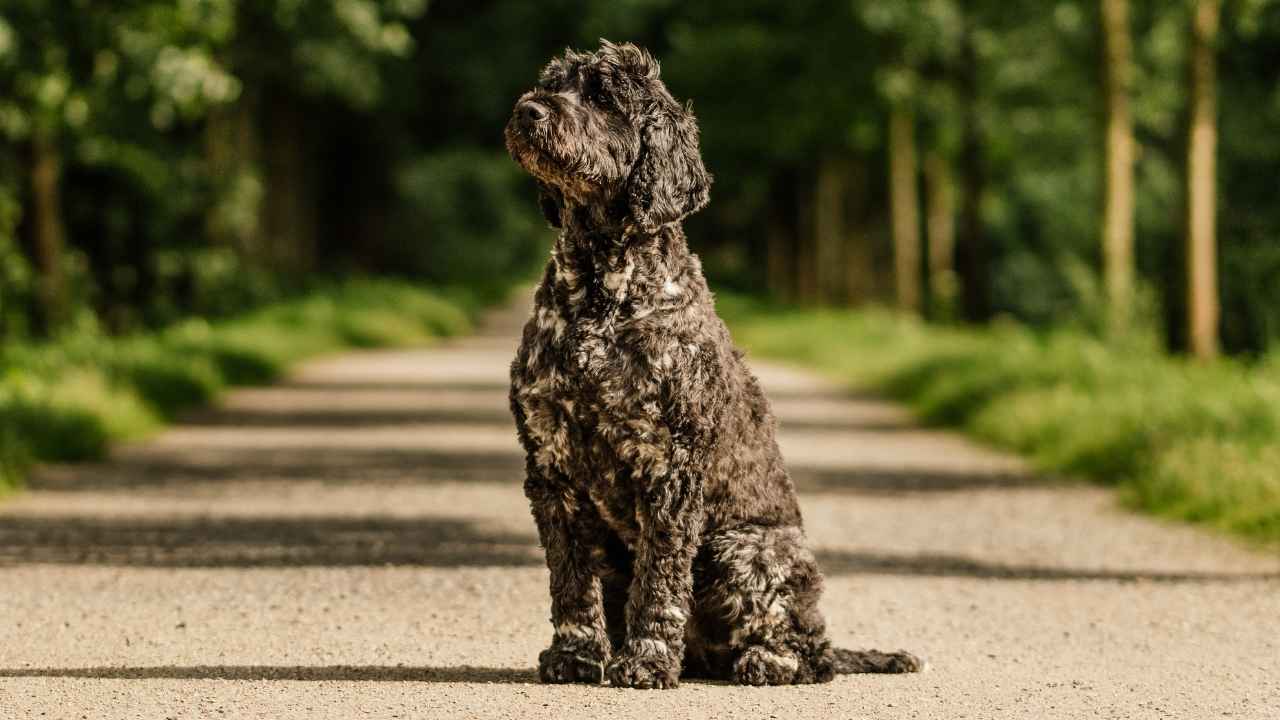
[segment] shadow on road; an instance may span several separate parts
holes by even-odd
[[[1079,568],[990,563],[962,556],[941,554],[883,554],[871,552],[853,552],[834,550],[816,552],[819,567],[829,576],[850,575],[883,575],[973,578],[986,580],[1047,581],[1151,582],[1158,583],[1218,583],[1280,581],[1280,573],[1169,572],[1125,569]]]
[[[369,379],[361,379],[357,381],[327,380],[294,380],[275,384],[269,387],[279,390],[286,391],[291,389],[340,393],[345,392],[387,391],[410,393],[419,392],[442,391],[488,393],[500,393],[504,398],[510,389],[510,382],[504,378],[497,381],[484,381],[458,380],[445,378],[440,380],[384,381]],[[516,354],[513,346],[511,356]]]
[[[514,444],[515,428],[510,411],[505,406],[487,407],[479,405],[467,408],[371,409],[364,408],[346,411],[336,408],[342,404],[338,399],[333,409],[292,412],[268,412],[231,408],[224,408],[192,413],[182,418],[183,426],[202,427],[272,428],[363,428],[383,426],[420,425],[437,423],[497,426],[511,434]]]
[[[814,468],[796,464],[789,470],[799,493],[892,494],[922,492],[945,492],[997,488],[1044,488],[1053,486],[1056,481],[1024,472],[996,471],[976,471],[969,469],[950,470],[939,468],[886,469],[882,468]]]
[[[478,524],[461,520],[424,517],[225,517],[124,518],[76,517],[0,517],[0,565],[43,563],[155,567],[335,567],[354,566],[495,567],[541,567],[544,562],[534,535],[487,530]]]
[[[35,472],[28,485],[33,489],[80,492],[138,488],[179,489],[190,483],[228,483],[265,480],[318,482],[329,485],[368,483],[428,485],[450,482],[518,484],[523,481],[524,461],[514,440],[509,453],[372,448],[206,448],[172,452],[155,450],[102,463],[52,466]],[[800,493],[820,493],[888,495],[906,493],[963,491],[979,489],[1043,488],[1053,486],[1055,481],[1027,473],[1001,471],[981,472],[930,468],[896,469],[872,468],[816,468],[794,463],[790,472]]]
[[[543,567],[544,559],[533,534],[487,529],[481,524],[462,520],[427,517],[344,517],[160,517],[0,517],[0,566],[38,563],[121,566],[214,568],[396,566],[439,567]],[[904,554],[819,550],[816,557],[828,576],[867,575],[974,578],[983,580],[1190,583],[1229,583],[1280,580],[1280,573],[1171,572],[1135,569],[1080,568],[986,562],[958,555],[934,554]]]
[[[229,448],[189,450],[178,452],[152,451],[103,463],[53,466],[36,471],[29,483],[30,488],[66,492],[142,488],[182,488],[183,484],[277,480],[296,480],[338,485],[356,483],[436,484],[444,482],[479,482],[518,485],[523,480],[524,464],[519,447],[513,442],[509,453],[371,448],[307,449]],[[1046,488],[1056,483],[1052,480],[1021,472],[948,471],[944,469],[816,468],[795,463],[790,472],[800,493],[877,494],[960,491],[993,488]]]
[[[340,409],[343,403],[341,398],[334,399],[332,408],[320,409],[307,408],[292,412],[279,412],[238,408],[216,408],[189,412],[181,418],[181,425],[192,427],[288,428],[361,428],[403,425],[425,425],[434,423],[497,426],[515,436],[515,427],[511,412],[504,403],[485,402],[492,399],[482,396],[472,406],[449,408],[363,408],[348,410]],[[783,431],[801,431],[822,433],[861,432],[921,432],[918,426],[888,419],[866,418],[813,418],[796,416],[781,419],[780,426]]]
[[[168,487],[181,490],[184,484],[273,480],[295,480],[337,485],[359,483],[437,484],[444,482],[482,482],[518,485],[523,481],[524,461],[514,441],[511,453],[446,452],[431,450],[324,448],[288,449],[241,448],[207,449],[169,452],[153,451],[104,463],[54,466],[35,473],[28,484],[29,488],[65,492]]]
[[[524,684],[538,682],[536,670],[530,668],[524,669],[463,666],[451,667],[376,666],[202,666],[177,666],[53,668],[0,668],[0,678],[63,678],[125,680],[219,680],[242,681],[333,681]]]
[[[798,414],[790,416],[778,415],[778,426],[781,433],[799,431],[823,433],[864,432],[886,433],[899,432],[921,432],[919,426],[896,420],[886,419],[853,417],[847,418],[809,418]]]

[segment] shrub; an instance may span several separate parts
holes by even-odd
[[[86,332],[43,344],[10,344],[0,351],[0,487],[14,486],[32,461],[81,461],[103,456],[112,441],[141,437],[185,409],[210,403],[228,386],[266,383],[276,378],[293,363],[317,354],[342,348],[416,345],[467,331],[479,300],[460,291],[431,291],[402,282],[358,280],[222,321],[188,320],[156,333],[115,339]]]
[[[926,422],[961,427],[987,442],[1025,454],[1042,470],[1081,476],[1122,487],[1133,504],[1153,512],[1212,525],[1257,538],[1280,541],[1280,359],[1274,357],[1252,367],[1229,359],[1205,366],[1169,356],[1147,343],[1108,344],[1084,332],[1067,330],[1039,333],[1008,323],[981,330],[934,327],[881,310],[794,310],[730,296],[719,301],[738,341],[755,353],[811,364],[853,385],[877,389],[909,403]]]

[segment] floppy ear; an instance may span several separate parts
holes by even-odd
[[[653,233],[663,226],[680,220],[704,207],[709,201],[709,192],[712,179],[706,170],[700,155],[696,121],[690,109],[680,106],[663,89],[654,100],[654,107],[642,121],[640,154],[628,182],[627,191],[629,206],[633,221],[646,233]]]
[[[547,222],[554,228],[558,229],[562,228],[561,214],[564,204],[563,197],[559,190],[545,183],[538,182],[539,206]]]

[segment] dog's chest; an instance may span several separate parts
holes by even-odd
[[[625,541],[634,538],[637,529],[634,515],[636,484],[646,474],[661,471],[671,437],[660,417],[660,379],[635,347],[597,323],[567,321],[553,311],[539,310],[531,321],[533,332],[527,335],[521,357],[513,373],[513,398],[523,417],[523,430],[531,441],[534,459],[544,474],[567,484],[566,496],[588,497],[600,515]]]

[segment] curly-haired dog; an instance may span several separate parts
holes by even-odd
[[[711,178],[701,162],[695,118],[667,92],[652,56],[633,45],[604,42],[596,53],[568,52],[545,67],[534,89],[520,98],[505,133],[509,152],[538,181],[543,211],[551,224],[561,229],[512,368],[511,404],[527,459],[526,487],[550,572],[554,638],[538,660],[543,682],[602,682],[631,687],[675,687],[681,674],[732,680],[752,685],[826,682],[839,672],[916,672],[922,665],[912,654],[832,649],[817,606],[823,579],[806,544],[796,495],[777,446],[769,404],[717,315],[698,260],[687,248],[680,220],[707,205]]]

